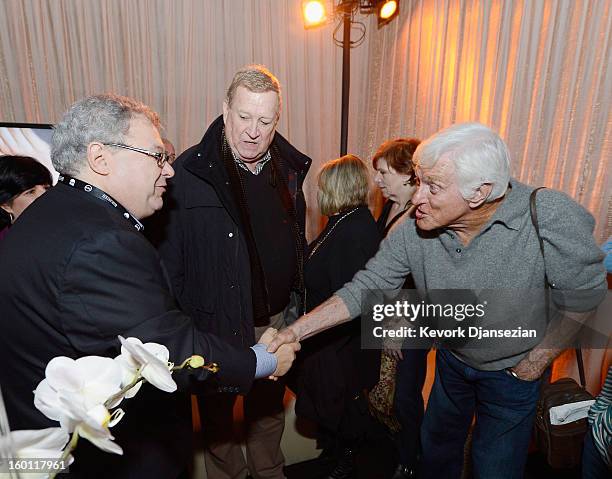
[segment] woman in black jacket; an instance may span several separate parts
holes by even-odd
[[[337,463],[329,478],[336,479],[351,477],[354,451],[361,442],[368,426],[369,414],[362,391],[373,386],[377,382],[378,364],[376,351],[362,350],[360,346],[360,323],[358,318],[302,342],[301,365],[298,374],[296,414],[318,423],[318,445],[327,451],[335,451]],[[327,225],[316,239],[310,244],[304,271],[306,292],[305,306],[307,313],[327,299],[354,276],[377,251],[380,235],[367,205],[369,186],[367,166],[357,157],[350,154],[324,164],[318,178],[318,201],[321,212],[329,218]]]

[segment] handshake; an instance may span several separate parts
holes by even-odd
[[[290,328],[286,328],[280,331],[274,328],[268,328],[257,343],[267,345],[267,351],[274,354],[277,360],[277,367],[273,374],[269,379],[275,380],[279,377],[285,375],[291,367],[295,358],[296,353],[301,347],[296,335]]]

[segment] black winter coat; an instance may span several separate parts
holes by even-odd
[[[195,319],[200,329],[217,335],[238,346],[250,346],[255,342],[251,293],[250,261],[239,210],[230,188],[229,178],[221,156],[223,119],[220,115],[209,127],[200,143],[183,152],[174,164],[175,176],[170,182],[168,209],[168,224],[165,237],[161,244],[160,253],[168,271],[174,294],[181,308]],[[273,140],[283,158],[284,176],[294,203],[303,244],[305,227],[305,204],[302,186],[311,163],[310,159],[296,149],[277,132]]]

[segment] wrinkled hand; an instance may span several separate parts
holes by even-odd
[[[278,330],[274,328],[270,327],[266,329],[266,330],[260,338],[258,342],[259,344],[263,344],[267,347],[274,338],[278,332]]]
[[[510,369],[515,372],[519,379],[526,381],[534,381],[540,378],[546,369],[547,364],[541,364],[537,362],[532,362],[526,357],[518,363],[515,367]]]
[[[296,343],[298,339],[297,334],[293,331],[291,327],[287,327],[282,330],[276,334],[274,338],[268,345],[267,352],[274,352],[278,349],[283,345],[287,344]]]
[[[272,376],[271,379],[277,378],[286,374],[291,367],[293,362],[295,359],[295,353],[300,350],[301,346],[297,341],[292,343],[286,344],[281,345],[275,353],[274,353],[277,359],[277,367]]]
[[[402,346],[404,340],[398,340],[387,338],[383,339],[383,353],[394,359],[398,360],[398,361],[403,359]]]

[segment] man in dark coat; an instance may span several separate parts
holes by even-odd
[[[11,427],[15,429],[35,429],[58,425],[34,408],[32,391],[45,376],[45,366],[53,357],[64,356],[75,359],[86,355],[115,356],[119,353],[118,335],[164,344],[170,351],[170,361],[177,363],[196,353],[220,365],[220,370],[215,379],[228,390],[246,392],[255,378],[284,373],[294,353],[290,350],[276,359],[261,351],[263,344],[251,348],[231,346],[213,335],[198,332],[193,321],[177,309],[170,295],[158,255],[142,234],[141,220],[162,207],[166,181],[175,174],[158,132],[159,118],[148,107],[128,98],[102,94],[74,103],[55,129],[52,141],[52,158],[55,168],[61,172],[60,181],[34,208],[29,208],[0,246],[0,362],[0,380]],[[183,470],[189,455],[191,428],[190,414],[184,403],[186,396],[179,394],[171,395],[145,385],[137,397],[121,404],[127,415],[112,431],[124,452],[123,456],[102,453],[82,439],[75,453],[76,461],[71,468],[71,477],[129,477],[174,478]],[[185,387],[195,388],[207,376],[178,373],[174,377]]]
[[[237,72],[228,90],[223,107],[223,114],[210,125],[201,142],[185,151],[175,162],[176,175],[171,183],[168,228],[160,252],[168,269],[174,293],[181,307],[196,319],[199,329],[216,334],[237,346],[251,346],[268,326],[279,328],[284,325],[284,313],[292,294],[299,295],[303,290],[303,272],[305,204],[301,188],[311,160],[297,150],[275,130],[279,118],[281,102],[279,81],[264,66],[250,65]],[[243,456],[240,446],[232,435],[232,415],[235,395],[222,392],[201,403],[208,442],[206,465],[209,478],[245,478],[249,470],[255,478],[282,479],[284,459],[279,448],[284,425],[283,382],[261,384],[254,387],[245,400],[245,417],[247,421],[247,461]]]

